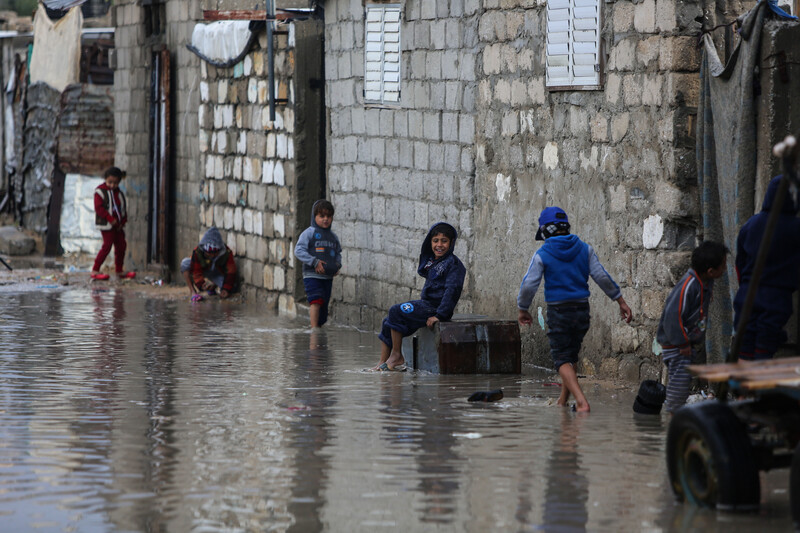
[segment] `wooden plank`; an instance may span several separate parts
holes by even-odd
[[[203,10],[203,16],[205,21],[247,20],[266,20],[266,10]],[[293,17],[293,13],[279,12],[275,14],[275,20],[287,20]]]

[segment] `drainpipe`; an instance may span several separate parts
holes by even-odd
[[[275,122],[275,95],[274,60],[273,25],[275,19],[274,4],[274,0],[266,0],[266,28],[267,44],[268,66],[269,102],[269,111],[270,121]]]

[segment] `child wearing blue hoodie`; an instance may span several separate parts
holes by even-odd
[[[756,295],[750,318],[744,329],[739,359],[754,360],[771,359],[787,338],[784,327],[793,313],[793,294],[798,288],[800,280],[800,221],[797,217],[799,207],[791,194],[787,194],[783,204]],[[762,206],[761,212],[750,218],[742,227],[738,236],[735,263],[739,286],[734,300],[735,322],[737,326],[750,284],[758,251],[782,176],[777,176],[769,183]]]
[[[462,291],[466,270],[463,264],[453,252],[457,237],[457,231],[453,226],[444,222],[439,222],[431,227],[422,244],[417,273],[426,280],[421,293],[421,299],[396,304],[390,308],[388,315],[383,321],[379,338],[382,342],[380,360],[374,371],[402,371],[406,369],[401,350],[402,338],[410,335],[423,326],[432,327],[437,321],[446,321],[451,318]]]
[[[607,296],[618,303],[622,318],[628,322],[632,320],[632,313],[625,301],[618,286],[601,264],[592,247],[569,233],[570,227],[567,215],[560,207],[546,207],[539,216],[539,228],[534,239],[546,241],[534,254],[521,285],[517,300],[520,325],[531,325],[533,321],[529,309],[543,277],[545,282],[545,300],[547,304],[547,334],[555,367],[562,379],[562,386],[558,404],[566,405],[571,393],[576,398],[578,412],[587,412],[591,409],[578,383],[576,370],[580,348],[590,323],[588,277],[592,278]]]
[[[297,241],[295,249],[295,255],[302,264],[303,280],[308,302],[311,327],[315,329],[320,327],[327,322],[329,305],[331,296],[333,277],[338,273],[342,265],[341,254],[341,246],[338,238],[331,228],[335,210],[331,202],[323,199],[315,202],[312,208],[311,226],[302,232]]]

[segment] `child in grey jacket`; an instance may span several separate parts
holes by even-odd
[[[726,269],[728,249],[721,243],[710,241],[704,241],[692,252],[691,267],[669,294],[666,300],[657,331],[657,342],[662,346],[662,357],[668,371],[667,397],[665,405],[667,412],[672,413],[685,404],[689,395],[691,376],[687,369],[695,354],[695,346],[704,340],[707,323],[708,306],[711,300],[714,280],[722,276]]]
[[[328,200],[319,200],[312,206],[311,226],[300,234],[295,249],[295,255],[302,264],[303,280],[309,306],[311,328],[319,328],[326,323],[331,295],[333,278],[339,271],[342,265],[341,254],[341,246],[338,238],[331,228],[334,212],[334,206]]]

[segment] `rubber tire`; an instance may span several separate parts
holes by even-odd
[[[728,406],[717,401],[707,401],[685,406],[675,413],[669,427],[667,438],[667,463],[671,486],[678,500],[701,506],[733,511],[754,511],[758,509],[760,500],[760,480],[756,460],[745,426]]]
[[[638,396],[642,402],[653,407],[658,406],[662,406],[666,398],[666,387],[660,383],[654,380],[646,380],[641,383],[638,393]]]
[[[793,457],[790,474],[790,504],[795,530],[800,530],[800,445],[799,443],[795,450]]]

